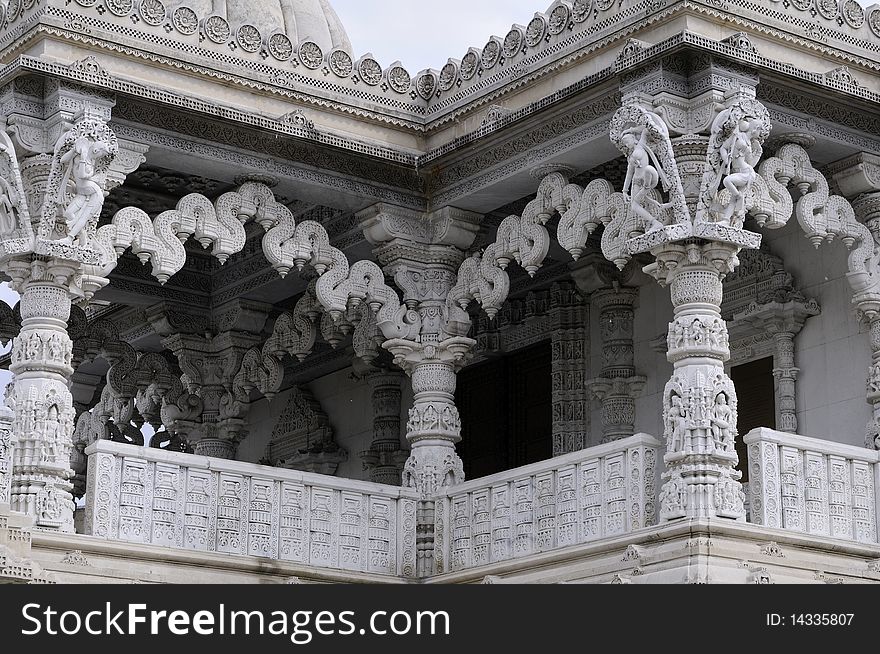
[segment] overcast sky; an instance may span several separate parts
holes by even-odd
[[[370,51],[384,68],[398,59],[412,75],[428,68],[440,69],[449,58],[461,59],[469,47],[483,48],[492,34],[504,38],[513,23],[526,25],[536,12],[545,10],[552,4],[552,0],[445,0],[426,11],[427,3],[416,0],[330,0],[350,36],[356,58]]]

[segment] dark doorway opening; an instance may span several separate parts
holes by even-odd
[[[462,422],[462,441],[458,446],[467,479],[477,478],[547,459],[552,456],[552,416],[551,349],[549,340],[534,346],[467,368],[459,373],[456,400]]]
[[[743,473],[743,481],[748,481],[747,449],[742,438],[754,428],[761,427],[776,429],[775,384],[773,373],[773,358],[769,357],[732,367],[730,376],[735,385],[738,402],[738,410],[736,451],[739,457],[738,469]]]

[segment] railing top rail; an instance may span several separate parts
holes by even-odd
[[[205,470],[229,473],[280,481],[295,482],[337,490],[346,490],[398,499],[419,500],[419,493],[413,489],[334,477],[324,475],[255,464],[166,451],[147,447],[131,445],[100,439],[85,449],[85,454],[89,456],[96,453],[109,454],[157,463],[162,463]]]
[[[648,434],[640,433],[628,438],[574,452],[517,468],[468,481],[464,483],[446,488],[440,495],[450,497],[532,476],[539,473],[557,469],[587,461],[604,457],[640,447],[650,447],[655,448],[661,445],[658,439]]]
[[[756,428],[748,433],[744,438],[744,443],[749,444],[760,442],[768,442],[780,445],[792,447],[802,450],[807,450],[875,464],[880,463],[880,451],[870,450],[866,448],[838,443],[831,441],[776,431],[766,428]]]

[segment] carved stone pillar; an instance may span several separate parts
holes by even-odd
[[[635,374],[633,331],[635,318],[634,306],[638,296],[638,289],[629,287],[619,287],[595,292],[592,297],[594,310],[599,316],[603,365],[600,377],[591,381],[590,390],[601,403],[603,444],[631,436],[634,432],[635,414],[635,400],[644,388],[647,378]]]
[[[13,510],[34,516],[38,526],[73,532],[73,505],[70,461],[75,412],[69,386],[73,370],[71,363],[73,344],[67,333],[67,323],[71,309],[70,281],[77,269],[77,263],[54,258],[29,261],[24,259],[7,263],[7,271],[13,278],[12,287],[21,295],[22,330],[13,343],[10,370],[14,376],[11,396],[6,400],[14,412],[13,429],[17,442],[14,448],[10,504]]]
[[[818,307],[815,302],[794,300],[784,303],[772,302],[753,306],[746,311],[736,316],[737,320],[748,322],[758,330],[767,332],[773,335],[774,343],[774,368],[773,372],[776,384],[777,416],[777,430],[796,434],[798,429],[796,395],[799,370],[796,365],[794,339],[801,330],[807,318],[818,314]]]
[[[586,381],[588,365],[588,339],[587,330],[589,309],[573,284],[555,284],[552,289],[549,315],[552,329],[551,339],[553,442],[553,456],[581,450],[588,446],[589,420]]]
[[[410,410],[406,436],[411,446],[411,453],[403,469],[403,486],[418,489],[423,497],[433,496],[443,488],[464,482],[463,464],[454,447],[461,439],[461,422],[454,400],[457,372],[464,365],[472,350],[475,341],[462,337],[455,337],[436,343],[423,344],[401,339],[388,340],[384,346],[395,356],[395,362],[411,376],[414,394],[414,405]]]
[[[5,407],[0,407],[0,505],[9,505],[12,476],[13,460],[13,452],[16,440],[13,431],[13,427],[14,413]]]
[[[371,388],[373,413],[373,437],[370,448],[361,454],[364,466],[369,472],[370,480],[376,483],[400,486],[403,467],[409,453],[401,448],[400,438],[401,432],[401,387],[405,377],[403,372],[391,370],[375,369],[367,374],[367,379]]]
[[[238,444],[247,434],[247,404],[239,401],[230,392],[246,351],[260,343],[260,335],[270,309],[268,305],[241,300],[237,300],[212,310],[210,326],[216,333],[208,339],[202,334],[181,333],[175,330],[173,313],[181,308],[158,305],[149,309],[147,315],[157,333],[163,335],[163,344],[175,354],[186,379],[192,401],[199,404],[194,419],[175,421],[173,428],[176,434],[192,445],[196,454],[217,458],[235,459]]]
[[[876,247],[880,245],[880,156],[868,153],[861,153],[834,164],[829,167],[834,179],[842,194],[851,200],[857,219],[868,227]],[[870,336],[872,359],[868,372],[866,388],[866,400],[872,408],[872,416],[867,425],[865,443],[867,447],[880,450],[880,295],[873,293],[864,293],[855,295],[854,300],[861,320],[868,324]]]
[[[866,389],[866,400],[872,408],[872,417],[866,428],[866,446],[880,451],[880,297],[857,297],[855,301],[861,319],[869,324],[869,328],[872,359],[868,374]],[[857,218],[868,227],[876,245],[880,245],[880,156],[862,155],[862,169],[865,173],[866,181],[870,183],[871,191],[864,193],[852,202]],[[867,183],[861,188],[869,188]]]
[[[360,213],[361,226],[368,241],[377,246],[374,252],[387,274],[393,276],[398,287],[402,288],[404,304],[410,309],[417,311],[421,325],[418,340],[392,339],[382,345],[395,356],[395,362],[411,377],[415,403],[410,412],[406,436],[412,448],[402,474],[403,485],[418,488],[426,498],[445,486],[463,481],[463,467],[454,447],[461,437],[460,419],[454,400],[457,372],[471,353],[475,340],[463,337],[448,338],[446,299],[456,281],[456,272],[464,257],[464,250],[472,244],[479,227],[480,215],[450,207],[426,214],[378,203]]]
[[[865,443],[867,447],[880,450],[880,303],[863,302],[859,306],[859,312],[861,319],[867,322],[869,327],[872,361],[868,373],[866,388],[866,400],[872,408],[872,417],[869,421],[866,428],[866,438]]]
[[[741,246],[717,242],[667,243],[653,250],[658,261],[645,269],[670,288],[675,317],[669,328],[668,359],[674,366],[674,372],[664,391],[663,414],[667,451],[664,457],[667,469],[660,497],[662,522],[682,517],[694,518],[719,516],[743,520],[745,516],[739,472],[735,468],[738,462],[735,446],[737,415],[737,398],[733,383],[725,372],[724,364],[730,357],[727,326],[720,313],[723,274],[731,269]]]
[[[794,338],[796,334],[791,331],[773,331],[776,354],[776,365],[773,371],[774,378],[777,386],[777,397],[779,401],[778,413],[779,421],[777,428],[781,431],[792,433],[797,433],[798,425],[797,421],[796,388],[797,377],[799,370],[795,364]]]

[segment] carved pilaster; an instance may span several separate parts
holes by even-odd
[[[777,430],[797,434],[798,424],[797,419],[796,386],[799,370],[796,366],[794,339],[801,330],[806,319],[819,313],[818,305],[813,301],[805,301],[795,298],[783,303],[774,301],[753,305],[743,312],[735,316],[735,320],[752,325],[756,330],[766,332],[773,335],[774,347],[774,368],[773,372],[776,384]]]
[[[875,251],[880,242],[880,156],[868,153],[860,153],[841,161],[830,165],[829,169],[842,194],[852,200],[852,206],[857,219],[867,227],[874,241]],[[880,450],[880,295],[876,291],[856,294],[854,299],[860,318],[869,325],[872,360],[868,372],[866,388],[866,400],[872,408],[872,417],[867,424],[865,443],[867,447]]]
[[[636,375],[633,336],[635,315],[634,309],[638,296],[638,289],[629,287],[619,287],[595,292],[592,297],[594,313],[599,315],[602,355],[602,375],[590,382],[591,393],[601,402],[603,443],[625,438],[634,434],[635,412],[635,401],[642,391],[647,380],[644,376]]]
[[[457,373],[471,354],[474,343],[472,339],[457,337],[438,343],[423,344],[401,339],[388,340],[383,346],[395,356],[395,362],[411,376],[414,395],[414,405],[410,410],[406,436],[411,446],[411,453],[404,467],[402,481],[404,486],[418,489],[423,498],[432,496],[443,488],[464,482],[463,464],[455,451],[455,444],[461,440],[461,422],[454,400]]]
[[[405,379],[404,373],[392,370],[375,369],[367,374],[367,379],[371,389],[373,414],[373,438],[369,449],[361,453],[364,466],[369,472],[370,480],[377,483],[400,486],[403,467],[409,453],[401,447],[400,439],[401,433],[401,387]]]
[[[553,456],[581,450],[588,446],[589,418],[586,378],[588,365],[588,339],[587,330],[589,308],[573,284],[555,284],[551,290],[551,301],[549,314],[551,325],[551,370],[553,401]]]
[[[185,377],[189,392],[198,406],[197,416],[187,416],[176,420],[170,426],[175,433],[193,446],[196,453],[211,457],[234,459],[238,443],[248,434],[247,416],[249,405],[235,397],[230,391],[236,376],[240,371],[245,354],[260,342],[260,333],[270,311],[268,305],[244,301],[234,301],[212,311],[210,325],[217,333],[208,339],[202,334],[187,334],[173,331],[174,319],[168,315],[175,308],[159,305],[150,309],[147,315],[157,332],[164,336],[163,344],[175,354]]]
[[[77,268],[77,263],[56,259],[7,262],[7,269],[13,277],[13,288],[19,292],[22,327],[19,336],[14,339],[10,367],[14,377],[12,392],[6,401],[14,411],[13,430],[17,440],[14,450],[10,502],[12,509],[35,517],[37,526],[73,532],[73,505],[70,460],[75,410],[68,383],[73,372],[71,362],[73,345],[66,331],[71,308],[70,280]]]
[[[663,285],[670,285],[675,317],[669,329],[668,359],[674,366],[673,378],[666,385],[663,402],[664,433],[667,445],[665,481],[660,496],[662,521],[683,517],[727,517],[742,520],[745,516],[743,505],[744,497],[739,480],[741,475],[735,468],[738,462],[735,446],[737,415],[737,397],[733,383],[725,372],[724,364],[730,357],[726,322],[721,318],[722,274],[729,271],[740,248],[735,244],[711,243],[665,244],[653,250],[658,262],[647,268]]]
[[[13,451],[15,444],[15,437],[13,431],[13,426],[14,414],[5,407],[0,407],[0,505],[8,505],[10,502],[10,495],[12,478],[13,460]]]

